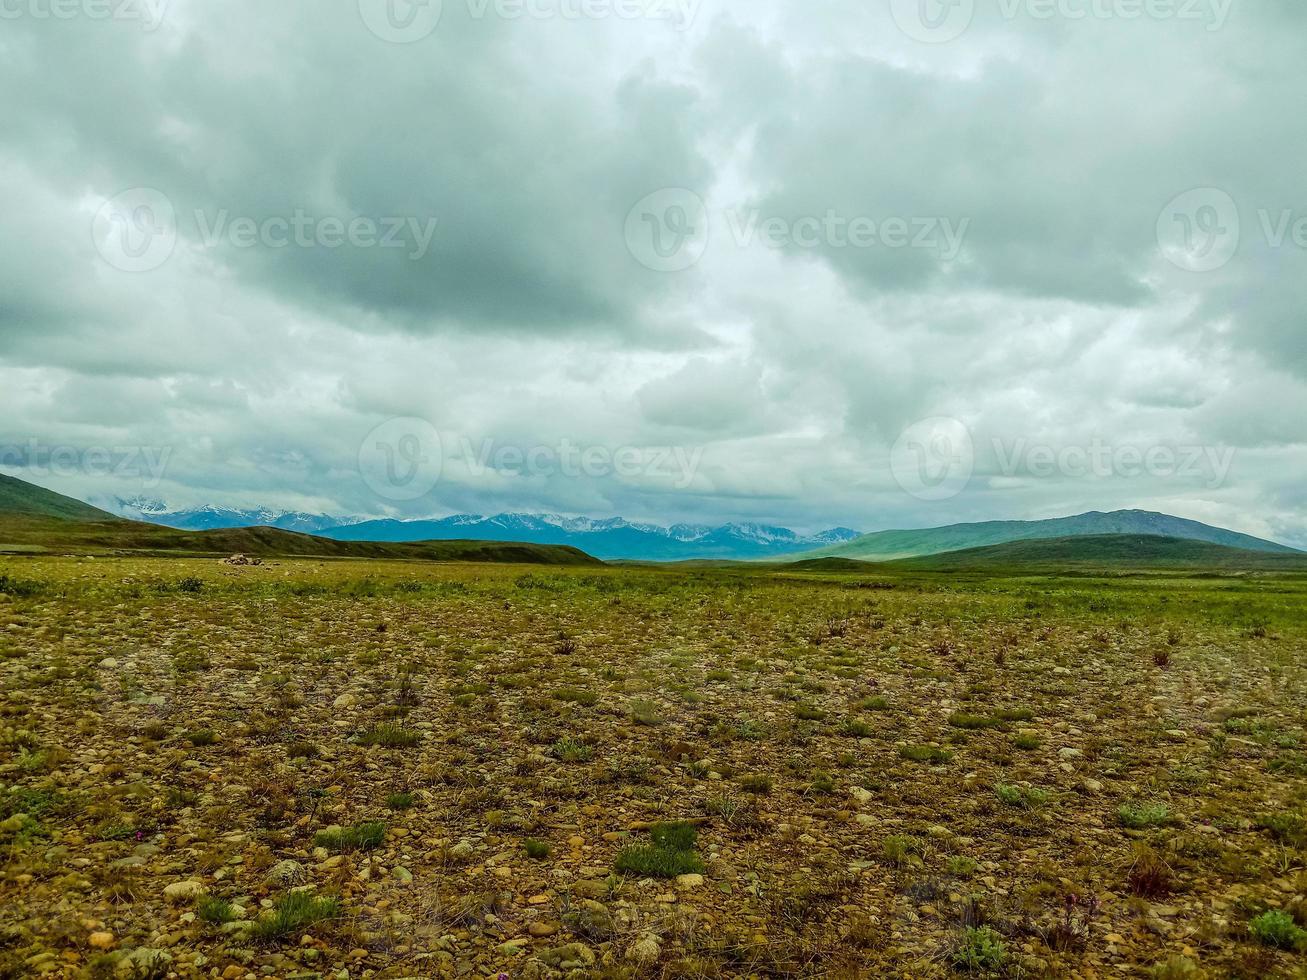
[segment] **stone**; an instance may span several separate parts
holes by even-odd
[[[680,875],[676,877],[675,882],[676,886],[681,889],[689,889],[702,887],[704,883],[704,879],[703,875],[694,873]]]
[[[596,957],[593,951],[583,943],[575,942],[539,953],[539,959],[548,966],[565,971],[576,970],[585,970],[594,966],[596,962]]]
[[[164,895],[167,900],[175,904],[181,904],[193,901],[207,893],[207,889],[203,883],[193,880],[187,880],[168,885],[164,890]]]
[[[646,933],[639,938],[627,951],[627,959],[639,964],[650,964],[656,962],[662,952],[658,940],[654,935]]]
[[[270,869],[265,876],[265,882],[272,885],[283,888],[288,888],[304,884],[308,879],[307,871],[298,861],[287,859],[279,862]]]
[[[116,939],[112,933],[104,931],[97,931],[91,933],[88,938],[88,944],[95,948],[105,950],[112,948]]]
[[[560,930],[560,924],[546,921],[537,921],[531,923],[528,927],[528,931],[530,935],[536,938],[542,938],[554,935]]]

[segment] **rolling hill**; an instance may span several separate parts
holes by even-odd
[[[1136,510],[1107,513],[1092,512],[1071,517],[1039,521],[1000,521],[952,525],[933,529],[884,531],[868,534],[843,544],[812,550],[792,556],[795,560],[824,557],[839,557],[870,561],[888,561],[984,547],[1018,541],[1109,535],[1146,535],[1206,542],[1227,547],[1274,554],[1304,554],[1286,546],[1247,535],[1168,515]]]
[[[0,474],[0,514],[64,520],[102,522],[118,522],[120,518],[70,497],[65,496],[16,478]]]
[[[887,567],[910,570],[953,571],[988,571],[1019,568],[1024,571],[1079,568],[1136,569],[1140,568],[1227,571],[1307,571],[1307,553],[1244,549],[1199,540],[1142,534],[1086,535],[1047,539],[1030,539],[887,562]]]
[[[122,519],[83,503],[11,477],[0,477],[0,554],[134,553],[223,557],[238,553],[258,557],[295,557],[544,564],[551,565],[597,565],[602,563],[576,548],[515,542],[455,541],[401,543],[379,542],[345,542],[273,528],[261,527],[190,532]]]

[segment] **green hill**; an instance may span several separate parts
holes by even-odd
[[[1026,571],[1085,568],[1138,570],[1143,568],[1227,571],[1307,571],[1307,553],[1274,553],[1263,550],[1240,549],[1196,540],[1150,535],[1100,535],[1019,541],[893,561],[890,567],[908,570],[949,571],[1015,569]]]
[[[444,541],[410,543],[345,542],[266,527],[194,532],[180,531],[156,525],[125,520],[75,500],[10,477],[0,476],[0,554],[125,553],[224,557],[237,554],[263,558],[294,557],[568,565],[598,565],[603,563],[575,548],[502,542]]]
[[[825,557],[838,557],[869,561],[887,561],[983,547],[1015,541],[1110,535],[1147,535],[1199,541],[1240,549],[1279,554],[1304,554],[1289,547],[1236,532],[1164,514],[1133,510],[1108,513],[1093,512],[1071,517],[1039,521],[1000,521],[954,525],[931,529],[882,531],[862,536],[844,544],[794,556],[798,559]]]
[[[114,515],[91,506],[73,498],[62,495],[16,478],[0,474],[0,515],[23,515],[73,521],[115,522],[121,520]]]

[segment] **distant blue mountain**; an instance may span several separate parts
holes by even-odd
[[[321,530],[320,535],[344,541],[412,542],[462,539],[570,545],[604,560],[676,561],[702,559],[751,560],[791,554],[798,551],[839,545],[859,537],[859,532],[846,528],[836,528],[806,537],[786,528],[749,523],[724,525],[719,527],[680,524],[669,527],[632,523],[621,519],[595,520],[535,514],[504,514],[492,517],[463,515],[437,520],[403,521],[390,520],[370,521]]]

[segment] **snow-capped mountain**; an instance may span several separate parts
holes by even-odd
[[[114,498],[100,505],[123,517],[191,531],[265,526],[351,541],[407,542],[433,540],[478,540],[571,545],[599,558],[662,561],[697,559],[755,559],[776,557],[854,540],[860,533],[847,528],[835,528],[804,537],[787,528],[750,523],[718,526],[679,524],[668,527],[627,521],[621,518],[596,519],[548,514],[508,513],[491,516],[464,514],[433,520],[381,520],[284,511],[271,508],[233,509],[213,505],[175,510],[163,501],[146,497]]]
[[[203,507],[173,510],[163,501],[145,497],[115,498],[107,508],[122,517],[189,531],[210,530],[263,526],[304,533],[317,534],[327,529],[346,526],[364,519],[278,510],[270,508],[232,509],[208,505]]]
[[[322,535],[340,540],[400,542],[467,539],[571,545],[605,560],[637,560],[668,561],[698,559],[764,559],[848,541],[860,535],[849,528],[835,528],[804,537],[787,528],[748,523],[713,526],[680,524],[669,527],[633,523],[620,518],[598,520],[551,515],[514,513],[485,517],[463,515],[437,520],[399,521],[393,520],[371,521],[323,530]]]

